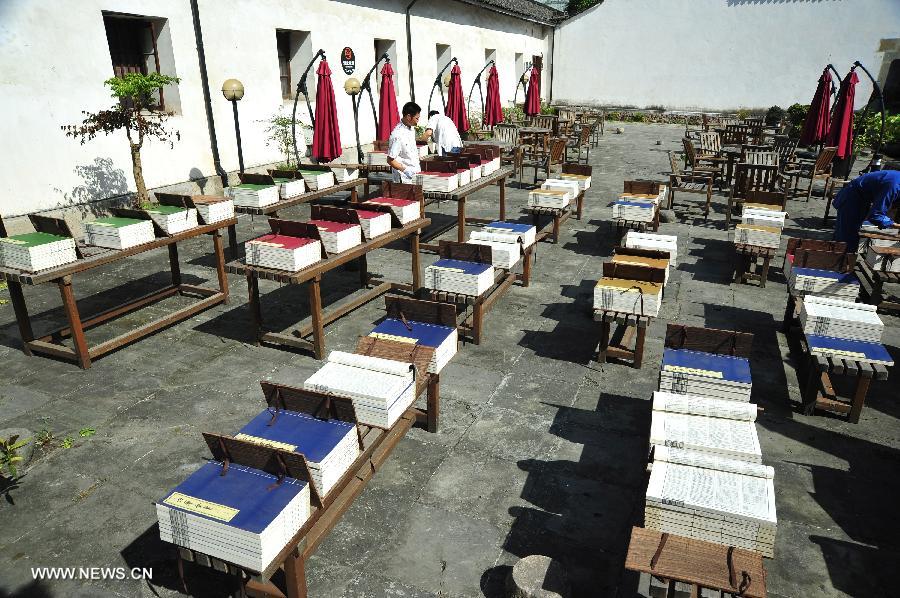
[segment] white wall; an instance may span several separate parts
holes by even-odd
[[[142,152],[145,180],[151,188],[214,175],[190,6],[188,0],[79,0],[77,10],[66,10],[68,3],[0,0],[0,115],[0,136],[5,142],[0,167],[0,215],[6,217],[112,197],[134,190],[127,142],[122,132],[81,144],[64,136],[59,126],[81,122],[81,111],[110,107],[113,102],[102,82],[113,74],[102,16],[102,10],[168,19],[181,112],[168,122],[182,137],[170,151],[168,144],[148,142]],[[222,164],[228,172],[239,169],[231,105],[220,95],[221,84],[228,78],[239,78],[247,90],[239,108],[245,167],[281,161],[278,148],[266,145],[265,120],[281,108],[289,112],[291,103],[281,99],[275,29],[310,31],[312,50],[324,49],[332,70],[343,146],[355,146],[351,103],[342,86],[347,77],[338,62],[341,48],[350,45],[358,56],[355,77],[361,80],[374,61],[374,39],[396,40],[395,80],[399,105],[410,99],[404,10],[409,1],[397,0],[199,0],[211,96]],[[484,62],[484,48],[496,49],[503,103],[511,100],[515,90],[514,53],[548,55],[549,28],[447,0],[423,0],[413,7],[412,30],[416,99],[425,109],[435,74],[435,43],[449,43],[460,62],[465,95]],[[361,143],[370,143],[374,137],[374,125],[366,97],[360,110]],[[297,112],[303,122],[310,122],[302,99]],[[315,66],[308,80],[311,98],[315,95]],[[292,68],[293,86],[301,73]],[[432,107],[441,108],[437,91]],[[355,147],[344,155],[355,160]],[[544,90],[549,80],[545,69]]]
[[[844,77],[854,60],[860,60],[876,77],[881,64],[880,39],[896,37],[900,28],[900,0],[609,0],[565,22],[557,29],[555,43],[554,100],[643,107],[657,105],[677,109],[729,110],[742,107],[763,108],[810,102],[823,67],[831,61]],[[862,71],[856,91],[856,106],[864,104],[873,89]]]

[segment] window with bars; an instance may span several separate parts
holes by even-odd
[[[289,99],[293,97],[291,74],[291,31],[279,30],[276,33],[277,48],[282,98]]]
[[[276,47],[279,69],[281,97],[287,102],[294,99],[295,88],[304,70],[312,59],[312,44],[310,32],[294,30],[276,29]],[[307,84],[314,80],[315,72],[311,73],[313,79],[307,78]],[[311,86],[314,88],[314,81]]]
[[[103,14],[104,22],[114,76],[120,78],[130,73],[147,74],[153,72],[160,73],[161,55],[158,41],[162,30],[165,26],[165,19],[157,19],[128,15]],[[166,110],[165,90],[160,90],[154,96],[155,105],[150,108],[156,110]]]

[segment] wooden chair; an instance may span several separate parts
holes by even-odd
[[[601,111],[595,114],[592,121],[590,121],[591,133],[591,142],[594,147],[598,146],[600,137],[603,136],[605,128],[605,118],[606,114],[605,111]],[[590,116],[586,114],[583,116],[587,117]]]
[[[742,161],[744,163],[756,165],[770,165],[779,166],[779,156],[777,152],[771,151],[749,151],[743,156]]]
[[[721,138],[717,132],[713,131],[699,132],[699,154],[705,156],[720,156],[722,148]]]
[[[796,159],[795,153],[798,143],[798,139],[784,138],[776,139],[774,143],[774,150],[779,154],[779,161],[782,171],[790,165],[794,164]]]
[[[674,204],[675,189],[689,193],[702,194],[706,194],[706,201],[704,211],[704,221],[708,220],[708,215],[710,210],[713,180],[712,174],[695,174],[683,172],[679,165],[674,152],[668,151],[671,170],[669,174],[669,208]]]
[[[726,210],[726,230],[730,227],[732,215],[735,206],[743,204],[747,199],[751,191],[778,191],[782,189],[781,180],[777,165],[764,165],[741,163],[736,165],[734,185],[732,185]]]
[[[555,129],[558,121],[555,115],[539,114],[531,117],[530,127],[540,128]]]
[[[711,174],[715,183],[717,178],[720,186],[721,186],[723,178],[723,168],[725,159],[717,156],[702,156],[698,155],[693,144],[693,141],[687,138],[682,138],[686,163],[690,174]]]
[[[722,145],[741,145],[754,142],[753,137],[753,131],[751,126],[740,124],[727,124],[722,135]]]
[[[806,202],[810,199],[814,182],[816,180],[823,180],[827,190],[831,176],[831,165],[836,152],[837,147],[825,147],[820,152],[815,161],[811,163],[800,162],[794,167],[786,168],[783,173],[786,176],[791,178],[791,185],[792,195],[796,195],[797,186],[800,178],[809,178],[809,183],[806,191]]]
[[[540,169],[545,170],[545,178],[550,178],[550,174],[555,166],[561,166],[565,160],[566,144],[566,139],[562,138],[553,138],[550,143],[550,150],[543,155],[539,154],[527,155],[523,158],[522,169],[526,167],[530,167],[534,168],[534,176],[533,183],[537,185],[537,174]]]
[[[577,135],[569,137],[566,143],[565,158],[569,162],[569,150],[577,150],[577,163],[588,164],[591,145],[590,139],[591,133],[591,128],[583,125],[578,131]]]
[[[495,138],[503,144],[501,147],[501,164],[506,165],[512,165],[514,170],[514,174],[521,182],[522,174],[522,169],[523,149],[519,142],[519,136],[518,127],[514,125],[504,123],[500,123],[494,126],[494,132]]]

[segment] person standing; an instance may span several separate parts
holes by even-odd
[[[402,109],[402,118],[389,136],[387,153],[388,163],[392,169],[394,181],[410,184],[414,183],[415,176],[421,169],[416,139],[415,128],[419,120],[421,112],[420,106],[413,102],[407,102]]]
[[[868,221],[882,229],[887,228],[900,229],[900,223],[895,222],[887,213],[893,208],[900,206],[900,171],[892,170],[882,170],[868,173],[858,177],[845,186],[834,200],[833,204],[837,211],[833,240],[847,242],[848,253],[857,251],[859,243],[859,231],[863,222]]]
[[[430,135],[439,149],[439,155],[446,155],[452,153],[458,153],[461,149],[463,145],[461,137],[453,120],[437,111],[430,111],[429,117],[424,136],[426,140]]]

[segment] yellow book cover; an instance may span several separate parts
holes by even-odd
[[[637,292],[641,291],[645,294],[652,295],[658,295],[662,288],[659,284],[650,282],[613,278],[601,278],[597,283],[596,287],[604,289],[610,289]]]

